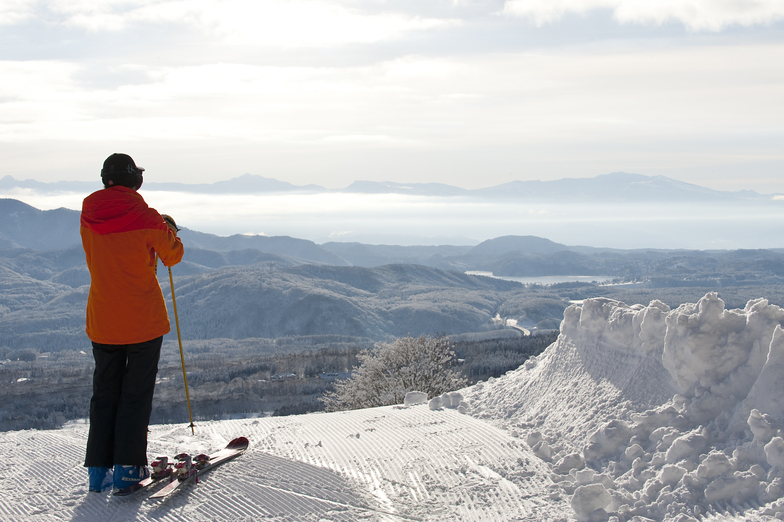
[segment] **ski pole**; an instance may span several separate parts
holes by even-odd
[[[171,267],[168,267],[173,307],[177,332],[180,353],[183,373],[184,382],[190,422],[189,426],[192,430],[192,434],[195,434],[191,410],[191,406],[189,396],[189,392],[182,345],[177,309],[172,274]]]

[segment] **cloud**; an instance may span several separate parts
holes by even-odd
[[[296,47],[327,46],[356,43],[370,43],[400,38],[409,32],[442,28],[462,24],[460,20],[423,17],[391,12],[370,13],[344,7],[339,1],[287,0],[107,0],[51,0],[42,7],[35,1],[16,0],[0,9],[0,24],[10,25],[37,17],[51,23],[95,32],[124,31],[141,24],[169,24],[193,27],[202,33],[225,43]]]
[[[567,14],[585,14],[590,11],[601,10],[610,10],[617,21],[621,23],[634,23],[650,25],[661,25],[668,22],[681,22],[692,31],[719,31],[732,25],[750,26],[760,24],[769,24],[784,18],[784,0],[588,0],[507,0],[502,11],[506,15],[530,18],[539,26],[555,22]]]
[[[770,66],[784,61],[784,45],[768,30],[717,41],[713,35],[685,35],[662,45],[660,39],[638,39],[640,26],[607,31],[606,19],[594,29],[599,41],[584,46],[582,37],[563,39],[564,26],[532,31],[526,19],[480,16],[501,9],[503,2],[471,0],[433,5],[351,0],[308,1],[182,0],[149,1],[137,0],[0,0],[1,23],[24,20],[18,27],[1,27],[8,43],[0,69],[0,144],[5,174],[59,176],[65,155],[76,165],[95,150],[144,150],[148,165],[167,165],[175,150],[189,165],[168,170],[173,180],[224,173],[231,176],[264,166],[266,173],[293,181],[338,187],[361,177],[447,182],[463,176],[474,187],[487,176],[501,183],[507,174],[544,177],[595,174],[623,169],[671,175],[699,167],[716,184],[715,168],[772,178],[765,192],[780,192],[781,136],[783,69]],[[662,0],[647,7],[619,0],[553,1],[549,3],[507,3],[507,10],[558,16],[600,8],[627,15],[675,8]],[[267,45],[230,45],[223,42],[249,42]],[[454,23],[465,24],[458,30],[442,30]],[[386,39],[383,45],[355,45]],[[737,8],[724,6],[715,16]],[[310,46],[288,50],[285,45]]]
[[[0,62],[0,145],[3,149],[5,172],[15,176],[41,169],[54,172],[61,167],[62,151],[42,153],[43,147],[57,142],[99,148],[122,142],[127,150],[156,150],[146,164],[165,163],[175,147],[198,149],[199,155],[187,154],[189,177],[219,172],[235,175],[257,167],[259,156],[273,177],[332,186],[346,185],[356,178],[443,181],[466,175],[473,187],[479,171],[502,181],[498,172],[526,172],[530,176],[600,173],[626,168],[672,175],[672,169],[746,164],[764,155],[772,166],[766,171],[753,166],[756,177],[767,176],[781,160],[780,129],[784,108],[779,101],[784,83],[784,70],[770,67],[784,60],[784,45],[749,45],[618,51],[610,52],[517,53],[440,57],[409,56],[362,66],[269,66],[235,63],[171,66],[76,64],[58,61]],[[109,86],[79,80],[116,67],[134,72],[134,82]]]
[[[34,17],[34,3],[27,0],[5,0],[0,3],[0,26],[9,26],[21,23]]]
[[[333,231],[335,232],[331,232],[328,236],[330,238],[339,238],[347,236],[352,234],[354,232],[352,231]]]
[[[383,134],[347,134],[345,135],[332,135],[323,137],[320,141],[331,146],[338,146],[343,145],[351,147],[358,146],[395,147],[402,147],[409,148],[417,146],[417,141]]]
[[[90,65],[56,61],[0,61],[0,74],[6,81],[0,84],[0,134],[12,141],[43,138],[66,139],[73,136],[93,140],[104,137],[176,140],[205,139],[221,136],[232,139],[334,144],[381,145],[414,145],[417,139],[401,136],[401,124],[408,129],[410,117],[399,112],[421,111],[429,103],[461,104],[460,92],[440,94],[456,77],[465,78],[470,72],[441,59],[406,58],[363,67],[319,67],[265,66],[231,63],[215,63],[189,66],[153,67],[131,64],[103,67],[96,71]],[[80,82],[85,77],[92,79],[101,74],[116,74],[122,81],[132,74],[135,82],[109,85]]]
[[[435,29],[460,24],[455,20],[444,20],[391,13],[373,14],[360,13],[333,3],[299,0],[294,2],[243,0],[232,0],[212,4],[202,13],[202,20],[205,26],[212,26],[214,32],[229,43],[245,43],[296,47],[320,45],[334,45],[346,43],[369,43],[399,38],[411,31]]]

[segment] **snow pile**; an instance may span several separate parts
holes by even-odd
[[[549,464],[554,485],[550,498],[568,497],[578,520],[630,520],[636,516],[657,520],[695,520],[719,512],[784,517],[784,351],[784,310],[761,299],[750,301],[743,310],[727,310],[716,294],[708,294],[696,304],[684,304],[673,311],[659,301],[633,306],[602,298],[586,300],[581,306],[571,305],[565,312],[558,341],[537,358],[501,378],[464,390],[473,415],[490,420],[524,439],[536,456]]]
[[[458,392],[448,392],[436,397],[435,397],[428,402],[429,408],[432,410],[436,410],[444,408],[449,408],[456,409],[461,413],[467,413],[469,410],[469,405],[463,399],[463,395]]]

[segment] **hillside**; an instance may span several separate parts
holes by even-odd
[[[297,264],[311,263],[320,264],[345,265],[345,261],[327,251],[310,241],[283,236],[279,237],[235,235],[224,237],[183,229],[179,234],[185,244],[200,249],[216,251],[224,253],[254,251],[276,254],[290,259]],[[250,262],[235,264],[251,264]]]
[[[256,519],[279,521],[363,520],[482,521],[594,520],[641,521],[773,521],[784,514],[784,405],[780,399],[784,380],[784,310],[759,298],[740,309],[728,310],[717,296],[710,294],[672,310],[658,301],[632,307],[609,299],[591,299],[567,309],[559,338],[539,356],[501,377],[422,403],[336,413],[216,421],[198,425],[193,437],[185,424],[152,426],[149,454],[209,451],[242,434],[252,440],[248,453],[163,503],[88,493],[82,460],[87,426],[73,423],[59,430],[8,432],[0,440],[0,486],[6,493],[0,505],[1,519],[98,521],[107,519],[221,521]]]
[[[176,296],[180,313],[180,322],[185,338],[244,337],[273,337],[289,335],[336,334],[382,339],[395,336],[479,331],[486,328],[498,307],[522,288],[520,284],[413,265],[393,265],[369,269],[365,268],[304,265],[271,272],[267,267],[254,265],[246,267],[230,267],[196,276],[180,278]]]
[[[199,339],[263,337],[272,338],[294,335],[339,334],[382,340],[404,335],[475,332],[493,328],[492,320],[502,306],[511,313],[525,308],[527,301],[541,292],[530,293],[518,283],[413,265],[394,265],[372,268],[303,265],[280,269],[263,262],[246,266],[228,266],[207,271],[195,270],[188,276],[189,264],[173,269],[180,326],[183,339]],[[84,333],[84,313],[89,285],[89,275],[78,259],[80,253],[74,249],[53,254],[26,253],[5,260],[5,266],[0,264],[0,349],[15,350],[34,347],[38,352],[84,349],[89,343]],[[175,321],[167,272],[161,269],[159,274],[173,325]],[[567,304],[551,294],[555,304],[561,302],[560,313]],[[72,267],[59,272],[56,264]]]

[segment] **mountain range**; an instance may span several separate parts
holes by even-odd
[[[183,229],[180,234],[186,246],[184,261],[175,267],[180,324],[185,339],[280,337],[290,335],[338,334],[377,340],[406,335],[476,332],[491,326],[493,318],[501,308],[522,318],[531,307],[529,321],[535,324],[547,319],[553,328],[551,315],[560,316],[567,303],[557,297],[528,305],[520,292],[525,289],[521,284],[415,263],[419,260],[464,256],[471,247],[375,247],[371,245],[332,245],[332,249],[304,240],[289,237],[237,236],[221,237]],[[67,210],[43,211],[15,200],[0,200],[0,348],[35,347],[40,351],[76,350],[87,343],[83,330],[83,317],[90,280],[78,234],[79,212]],[[172,299],[166,271],[158,270],[165,298]],[[380,262],[371,267],[354,266],[348,259]],[[546,240],[528,238],[534,243],[550,244]],[[544,305],[549,312],[543,316],[537,311]],[[505,242],[523,244],[527,239],[517,239]],[[408,262],[387,263],[391,257]]]
[[[664,299],[662,288],[754,288],[755,295],[766,284],[769,298],[775,298],[770,289],[784,283],[784,253],[772,250],[700,251],[594,249],[569,246],[536,236],[501,236],[473,246],[404,246],[330,242],[321,245],[298,238],[234,235],[227,238],[185,229],[179,232],[186,246],[184,260],[174,268],[183,334],[186,339],[244,338],[336,334],[378,340],[410,334],[469,333],[495,328],[494,318],[511,319],[521,327],[557,328],[570,299],[579,299],[582,292],[567,284],[560,289],[537,287],[466,273],[474,271],[509,278],[569,275],[605,276],[647,287],[647,294],[632,297],[636,300]],[[43,211],[16,200],[0,199],[0,350],[36,347],[40,352],[84,347],[83,317],[90,281],[79,236],[79,212],[65,209]],[[158,270],[165,298],[171,299],[167,270]],[[620,290],[589,285],[585,292],[607,294]]]
[[[380,266],[390,264],[419,264],[446,269],[471,270],[483,270],[487,261],[512,252],[526,252],[532,254],[550,254],[571,249],[568,246],[535,236],[509,236],[488,240],[474,247],[445,245],[429,246],[406,246],[332,242],[319,245],[312,241],[284,236],[234,235],[221,237],[184,228],[179,234],[187,246],[184,266],[191,273],[232,265],[247,265],[257,263],[272,263],[278,266],[293,266],[301,264],[316,264],[340,266]],[[46,252],[70,248],[81,243],[79,232],[79,212],[62,208],[53,210],[40,210],[15,199],[0,199],[0,250],[10,250],[23,248]]]
[[[357,181],[343,189],[330,189],[317,185],[295,185],[291,183],[257,175],[246,174],[238,177],[209,184],[202,183],[194,184],[167,182],[144,181],[144,190],[216,194],[285,193],[313,194],[320,193],[391,194],[437,197],[463,197],[487,199],[582,201],[590,202],[601,201],[631,202],[636,201],[736,201],[770,200],[772,195],[763,195],[751,190],[729,192],[715,190],[679,181],[663,176],[651,176],[621,172],[616,172],[589,178],[567,178],[550,181],[522,181],[518,180],[495,186],[477,189],[467,189],[440,183],[412,183]],[[61,181],[46,183],[33,180],[18,180],[8,175],[0,179],[0,191],[21,188],[50,193],[63,192],[90,193],[101,186],[97,176],[95,181]]]
[[[177,267],[180,273],[187,275],[204,273],[224,267],[263,264],[269,269],[279,269],[308,264],[353,267],[376,267],[393,264],[421,265],[444,270],[489,272],[499,276],[520,277],[567,275],[602,275],[619,277],[693,275],[710,272],[714,278],[731,273],[756,273],[779,276],[784,275],[784,254],[781,249],[753,250],[719,250],[713,251],[652,249],[628,250],[571,246],[534,236],[513,235],[493,238],[474,246],[456,245],[406,246],[394,245],[379,245],[351,242],[328,242],[319,245],[313,241],[285,236],[235,235],[219,236],[183,228],[179,234],[187,246],[183,262]],[[65,209],[40,210],[14,199],[0,199],[0,258],[17,259],[32,255],[49,259],[68,259],[82,265],[79,229],[79,211]],[[60,270],[77,269],[67,264],[58,266]]]

